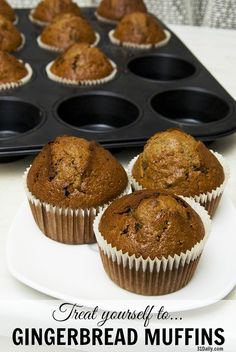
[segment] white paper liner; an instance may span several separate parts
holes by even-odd
[[[141,268],[144,273],[148,267],[149,272],[153,272],[154,268],[158,272],[161,270],[165,271],[168,270],[178,269],[180,265],[183,266],[197,259],[201,254],[203,250],[205,244],[209,236],[211,228],[211,221],[209,216],[206,210],[200,204],[196,202],[191,198],[181,197],[183,199],[193,208],[200,217],[203,223],[205,231],[205,235],[203,239],[194,246],[191,250],[187,250],[186,252],[179,255],[175,255],[174,257],[168,256],[168,258],[162,257],[162,259],[157,259],[159,258],[151,259],[149,256],[146,260],[141,256],[137,258],[135,255],[130,255],[127,253],[123,253],[122,250],[118,250],[116,247],[112,247],[103,237],[99,230],[99,224],[102,216],[108,206],[104,207],[99,213],[96,217],[94,221],[94,231],[97,242],[100,248],[107,257],[118,264],[118,265],[122,264],[123,268],[124,267],[128,266],[130,270],[134,267],[137,272]]]
[[[118,20],[113,20],[103,17],[100,15],[99,15],[97,11],[95,11],[95,15],[98,20],[104,23],[115,25],[120,21]]]
[[[26,41],[25,37],[23,33],[21,33],[22,42],[21,42],[20,46],[16,49],[13,51],[17,52],[23,49],[24,46]]]
[[[56,47],[54,47],[44,43],[41,38],[41,36],[38,36],[37,38],[37,42],[39,46],[40,47],[45,50],[51,51],[53,52],[57,52],[57,53],[65,51],[67,49],[63,49]],[[95,34],[96,38],[94,43],[89,46],[93,47],[96,47],[100,41],[100,36],[98,32],[95,32]]]
[[[46,67],[46,72],[48,76],[48,78],[56,82],[61,84],[81,86],[87,86],[100,85],[108,82],[112,80],[113,80],[117,73],[117,66],[113,61],[109,60],[113,68],[113,70],[111,74],[101,79],[93,80],[86,80],[76,81],[60,77],[56,75],[51,72],[51,68],[54,62],[55,61],[50,62]]]
[[[204,204],[213,200],[222,195],[230,176],[230,170],[228,164],[221,154],[218,153],[211,150],[210,151],[217,159],[222,166],[223,167],[224,175],[224,182],[218,187],[210,192],[200,194],[200,195],[190,197],[199,203]],[[127,169],[127,173],[131,184],[133,186],[134,190],[140,190],[144,188],[138,183],[140,182],[136,181],[132,174],[132,171],[133,167],[139,156],[139,155],[135,157],[130,161],[130,162]]]
[[[33,74],[33,71],[31,67],[28,63],[25,63],[25,68],[27,69],[28,73],[27,75],[17,82],[2,83],[2,85],[0,82],[0,91],[3,91],[19,87],[20,86],[24,85],[30,81]],[[19,60],[19,61],[23,62],[20,60]]]
[[[33,207],[35,209],[40,209],[39,221],[35,219],[37,224],[44,233],[49,237],[53,239],[61,242],[73,244],[75,240],[74,239],[74,232],[79,230],[82,238],[86,237],[91,241],[88,243],[92,243],[91,239],[95,239],[94,234],[90,233],[88,234],[90,226],[91,219],[93,219],[104,207],[109,205],[112,201],[108,202],[108,203],[98,207],[82,208],[73,209],[68,207],[66,208],[54,206],[48,203],[41,201],[34,196],[29,190],[27,186],[27,175],[29,171],[30,167],[24,172],[23,179],[23,183],[26,194],[29,202]],[[40,220],[43,223],[51,222],[57,229],[52,232],[54,233],[45,233],[48,231],[46,228],[42,229],[39,224]],[[66,218],[70,219],[74,219],[73,223],[76,223],[76,230],[72,225],[65,224],[65,229],[62,228],[62,226],[56,226],[60,223],[61,224]],[[128,183],[125,189],[117,198],[119,198],[131,192],[131,187],[128,180]],[[50,224],[46,227],[49,228]]]
[[[167,30],[164,30],[166,37],[165,39],[155,44],[140,44],[129,42],[123,42],[118,39],[114,37],[114,31],[116,30],[111,30],[108,35],[111,42],[116,45],[121,46],[128,48],[135,49],[144,50],[148,50],[161,47],[167,44],[169,41],[171,37],[171,33]]]
[[[50,22],[45,22],[34,18],[33,16],[34,12],[34,9],[32,9],[29,14],[29,20],[33,23],[39,26],[42,26],[43,27],[48,25],[49,23]]]
[[[19,21],[19,18],[17,14],[15,14],[15,18],[13,22],[14,25],[17,25]]]

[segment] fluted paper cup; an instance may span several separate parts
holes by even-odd
[[[25,65],[25,67],[28,72],[26,76],[20,79],[19,81],[15,82],[0,83],[0,91],[4,91],[16,88],[21,86],[24,85],[30,81],[33,74],[33,71],[31,67],[27,62]],[[20,59],[19,61],[21,61]]]

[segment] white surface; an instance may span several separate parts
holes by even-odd
[[[31,287],[54,297],[71,303],[76,302],[88,307],[92,307],[98,304],[101,309],[106,310],[129,309],[138,310],[140,306],[140,301],[147,305],[152,301],[157,306],[165,301],[165,308],[171,312],[181,311],[198,308],[215,302],[225,297],[236,284],[236,266],[235,257],[236,239],[235,235],[236,221],[236,210],[228,197],[224,195],[214,220],[213,227],[196,272],[190,283],[182,289],[174,293],[158,297],[140,296],[124,290],[113,283],[104,272],[96,244],[92,245],[73,246],[58,243],[44,236],[38,228],[33,219],[27,200],[22,205],[11,227],[7,247],[7,257],[9,269],[14,277]],[[226,240],[224,234],[227,227]],[[218,259],[226,257],[223,261]]]
[[[0,206],[1,210],[0,215],[0,303],[4,308],[4,300],[17,300],[18,304],[18,312],[9,305],[5,313],[0,308],[0,334],[2,333],[3,327],[10,323],[14,326],[17,313],[20,314],[20,321],[25,322],[29,322],[30,326],[35,322],[36,318],[22,307],[21,302],[28,299],[35,301],[35,310],[39,309],[39,302],[35,300],[44,300],[48,297],[22,284],[11,276],[7,268],[5,252],[7,234],[14,217],[25,197],[22,185],[22,175],[27,166],[32,162],[32,156],[24,159],[9,163],[0,163]],[[230,30],[221,30],[180,26],[170,26],[176,33],[182,39],[234,98],[236,98],[236,82],[235,78],[236,74],[236,50],[235,46],[236,40],[236,31]],[[231,177],[227,189],[230,196],[236,207],[236,134],[224,138],[212,144],[210,148],[223,154],[230,164],[231,170]],[[215,322],[223,317],[229,318],[232,307],[229,301],[222,304],[219,308],[214,305],[209,307],[185,314],[185,319],[191,315],[191,321],[199,321],[203,327],[209,322],[211,317]],[[127,161],[139,153],[139,149],[120,152],[117,156],[120,160]],[[227,297],[227,299],[236,299],[236,288]],[[227,233],[228,225],[223,234],[224,237]],[[40,318],[47,320],[47,315]],[[8,351],[12,350],[11,345]],[[225,255],[223,259],[228,259]],[[35,350],[30,348],[26,350]]]

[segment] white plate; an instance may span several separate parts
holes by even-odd
[[[22,205],[10,229],[7,247],[7,258],[9,270],[13,276],[25,284],[37,290],[56,298],[75,303],[88,307],[93,307],[97,305],[102,309],[107,310],[141,309],[142,305],[154,304],[156,312],[163,304],[169,312],[182,311],[202,307],[214,303],[223,298],[232,290],[236,283],[236,262],[235,258],[236,238],[235,234],[236,222],[236,211],[230,199],[224,195],[213,223],[213,229],[194,277],[188,285],[179,291],[168,295],[151,297],[137,295],[124,290],[115,285],[107,276],[103,269],[96,245],[81,245],[75,246],[60,244],[49,239],[41,233],[35,224],[26,200]]]

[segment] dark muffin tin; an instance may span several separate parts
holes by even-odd
[[[41,28],[31,23],[28,18],[29,10],[19,10],[19,27],[26,37],[26,45],[16,56],[27,62],[32,66],[34,73],[32,80],[24,86],[0,93],[0,156],[10,156],[31,154],[39,151],[44,144],[61,134],[69,134],[97,140],[107,147],[112,148],[118,147],[140,146],[152,135],[157,131],[169,128],[180,128],[204,141],[211,141],[234,132],[236,128],[235,102],[231,97],[205,68],[173,33],[170,42],[164,47],[148,51],[140,51],[121,48],[110,44],[107,33],[114,27],[97,21],[94,15],[94,8],[85,8],[83,11],[101,37],[99,45],[110,58],[118,64],[118,73],[114,80],[103,85],[94,87],[80,87],[61,85],[48,79],[45,72],[45,66],[58,55],[38,48],[36,38],[41,33]]]

